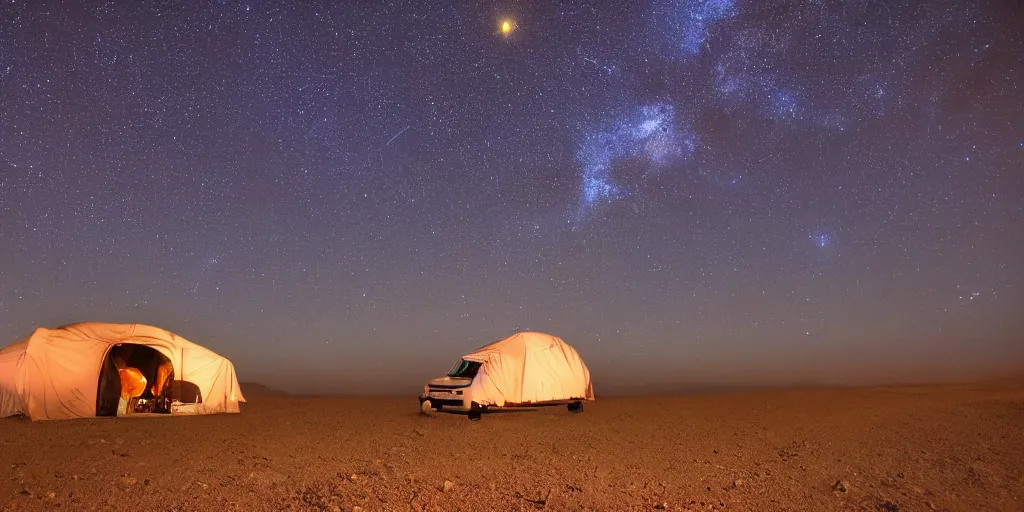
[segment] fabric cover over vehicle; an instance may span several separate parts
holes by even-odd
[[[150,347],[168,358],[173,366],[175,380],[193,384],[201,392],[202,402],[195,405],[194,414],[239,413],[239,402],[244,402],[232,362],[221,356],[188,340],[160,328],[138,324],[79,323],[53,329],[38,328],[27,338],[0,349],[0,417],[23,414],[34,420],[50,420],[95,417],[98,388],[101,368],[111,348],[118,344],[134,344]]]
[[[504,406],[570,400],[594,400],[594,394],[588,369],[575,349],[556,336],[535,332],[522,332],[482,347],[461,359],[480,362],[481,366],[470,387],[472,400],[482,405]]]

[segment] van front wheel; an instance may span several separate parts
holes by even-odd
[[[429,416],[433,416],[436,411],[433,407],[430,400],[423,400],[421,403],[421,412],[425,415]]]
[[[472,410],[468,412],[468,419],[472,421],[478,421],[481,419],[482,415],[481,416],[481,411],[477,410]]]
[[[583,410],[583,402],[570,402],[567,406],[569,412],[574,413],[581,413]]]

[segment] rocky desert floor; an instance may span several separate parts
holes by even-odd
[[[635,398],[598,398],[581,414],[570,414],[562,407],[484,416],[478,423],[456,415],[420,416],[415,396],[402,398],[250,396],[240,415],[162,418],[98,419],[35,423],[19,418],[0,419],[0,506],[5,510],[395,510],[542,510],[933,511],[1024,511],[1024,380],[985,384],[849,389],[814,389]]]

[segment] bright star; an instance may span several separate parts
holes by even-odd
[[[506,19],[501,22],[500,29],[502,35],[507,37],[516,27],[513,21]]]

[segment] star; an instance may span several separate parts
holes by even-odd
[[[506,19],[501,21],[499,30],[503,36],[507,38],[516,28],[515,22],[509,19]]]

